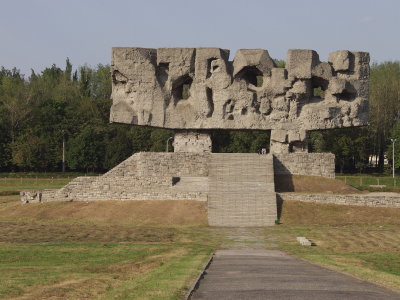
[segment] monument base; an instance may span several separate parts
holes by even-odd
[[[166,153],[142,152],[135,154],[102,176],[90,177],[78,177],[59,190],[48,190],[21,192],[21,199],[22,203],[61,201],[93,201],[116,200],[126,201],[137,200],[185,200],[208,201],[209,224],[220,226],[260,226],[273,225],[277,217],[276,196],[274,182],[274,176],[283,174],[306,175],[334,177],[334,155],[327,153],[293,153],[277,155],[214,153],[196,153],[184,152]]]
[[[209,133],[198,131],[179,131],[175,133],[173,145],[174,147],[174,152],[180,152],[211,153],[212,149],[212,143],[211,136]]]

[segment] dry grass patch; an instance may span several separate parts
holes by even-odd
[[[207,211],[206,202],[177,200],[173,201],[110,201],[88,202],[58,202],[42,203],[20,204],[18,196],[7,196],[7,206],[0,206],[0,220],[15,220],[15,219],[56,221],[65,220],[116,223],[127,223],[139,225],[207,225]]]
[[[293,201],[284,201],[282,210],[281,223],[288,225],[337,225],[360,224],[372,224],[381,225],[385,224],[400,225],[400,208],[384,208],[360,206],[353,206],[329,204],[321,204]]]
[[[0,222],[0,242],[7,243],[37,243],[60,242],[149,242],[153,243],[156,242],[169,243],[173,241],[179,233],[175,228],[161,227],[152,227],[96,224],[89,224],[49,223],[27,222],[3,222]]]
[[[0,197],[0,283],[0,298],[9,299],[98,299],[134,299],[136,295],[141,295],[138,299],[177,299],[181,297],[210,253],[218,246],[218,238],[211,237],[206,226],[200,226],[206,223],[206,210],[205,203],[193,201],[134,201],[130,202],[112,201],[86,203],[82,202],[47,203],[22,205],[17,196]]]
[[[351,274],[363,279],[369,280],[398,291],[400,290],[400,208],[380,208],[309,203],[292,201],[284,201],[283,208],[282,225],[266,229],[266,242],[271,241],[278,244],[279,248],[292,254],[331,268]],[[305,236],[316,243],[316,247],[305,247],[298,244],[295,236]]]

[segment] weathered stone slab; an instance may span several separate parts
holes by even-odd
[[[194,131],[213,129],[251,129],[272,130],[271,153],[307,152],[305,139],[300,137],[310,130],[337,128],[368,125],[368,98],[369,54],[365,52],[355,52],[342,50],[331,53],[328,62],[321,62],[317,53],[312,50],[297,49],[289,50],[286,61],[286,68],[277,68],[266,49],[244,49],[238,50],[233,61],[229,61],[229,50],[214,48],[168,48],[152,49],[129,47],[115,47],[112,56],[112,104],[109,121],[113,122]],[[195,146],[190,139],[184,140],[185,136],[179,135],[176,149],[185,149],[179,146],[193,144],[186,150],[204,152],[202,141],[197,140],[201,145]],[[316,88],[320,94],[315,93]]]
[[[286,69],[276,68],[273,61],[266,50],[258,49],[243,49],[238,51],[233,62],[228,61],[229,51],[216,48],[167,48],[155,49],[115,47],[112,54],[113,102],[110,117],[111,122],[124,123],[176,129],[250,129],[283,130],[311,130],[366,125],[368,120],[367,104],[368,96],[367,82],[369,75],[369,54],[364,52],[336,51],[329,56],[329,62],[320,62],[317,52],[310,50],[289,50]],[[321,87],[325,94],[324,98],[319,98],[313,95],[313,88]]]

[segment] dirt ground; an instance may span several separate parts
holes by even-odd
[[[289,225],[341,225],[360,224],[381,225],[385,224],[400,225],[400,208],[386,208],[359,206],[353,206],[329,204],[312,203],[293,201],[283,201],[282,216],[280,221],[284,224]]]
[[[83,202],[60,202],[22,204],[18,201],[20,196],[1,197],[4,202],[6,197],[9,201],[0,210],[0,219],[4,220],[17,218],[21,219],[50,220],[58,221],[62,220],[87,221],[100,221],[110,223],[127,223],[139,225],[207,225],[207,219],[206,202],[194,201],[115,201]]]
[[[312,176],[288,175],[279,175],[275,177],[275,186],[277,192],[287,192],[310,193],[325,193],[342,194],[346,194],[363,193],[355,188],[345,184],[343,181],[334,179]]]

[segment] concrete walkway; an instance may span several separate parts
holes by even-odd
[[[325,300],[336,299],[358,299],[362,300],[373,299],[400,299],[400,295],[375,285],[292,257],[280,251],[257,249],[241,249],[239,250],[223,250],[217,251],[211,264],[207,270],[204,278],[200,280],[199,288],[195,291],[190,299],[222,300],[227,299],[249,299],[253,300],[262,299],[321,299]]]

